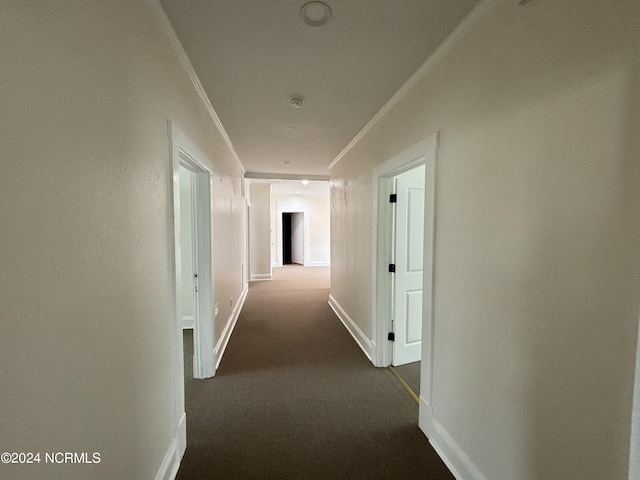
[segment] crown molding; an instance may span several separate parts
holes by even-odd
[[[402,86],[390,99],[358,133],[335,158],[328,166],[329,169],[333,168],[354,145],[407,94],[420,80],[426,74],[450,51],[487,12],[497,4],[499,0],[484,0],[479,3],[462,21],[434,52]]]
[[[292,174],[261,173],[255,172],[247,172],[244,176],[245,179],[277,180],[297,180],[320,181],[329,181],[330,177],[327,175],[314,175]]]
[[[159,0],[146,0],[153,13],[174,50],[200,98],[210,115],[223,138],[242,173],[246,171],[229,137],[211,103],[176,33]]]

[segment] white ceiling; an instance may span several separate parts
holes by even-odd
[[[332,21],[321,27],[310,27],[300,19],[299,10],[306,0],[160,0],[208,96],[248,173],[283,176],[328,175],[328,165],[420,66],[473,7],[479,0],[325,0],[332,10]],[[295,110],[287,101],[293,95],[305,97],[303,107]]]
[[[329,182],[323,181],[314,181],[303,183],[300,181],[287,181],[271,180],[272,188],[271,192],[275,195],[298,195],[329,196]],[[256,179],[251,181],[255,183]]]

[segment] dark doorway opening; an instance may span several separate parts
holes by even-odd
[[[292,250],[292,240],[291,236],[292,222],[292,213],[283,213],[282,223],[283,233],[283,264],[291,264],[292,262],[291,254]]]
[[[282,212],[282,241],[283,265],[292,264],[304,265],[304,235],[303,230],[304,218],[304,214],[300,212],[292,212],[286,213]]]

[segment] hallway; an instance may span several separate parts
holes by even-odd
[[[188,379],[186,387],[187,435],[188,446],[177,477],[182,480],[207,478],[266,479],[392,479],[449,479],[453,478],[417,426],[418,406],[388,369],[376,369],[363,354],[328,305],[329,267],[289,266],[274,270],[274,280],[252,283],[243,309],[215,378],[207,380]]]

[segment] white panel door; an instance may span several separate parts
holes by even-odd
[[[293,213],[291,217],[291,261],[297,264],[304,265],[304,217],[303,213]]]
[[[396,191],[397,195],[395,229],[395,259],[396,271],[394,277],[394,305],[393,328],[395,335],[392,364],[396,366],[419,361],[421,357],[423,276],[424,212],[424,168],[419,167],[418,172],[411,171],[396,177]]]

